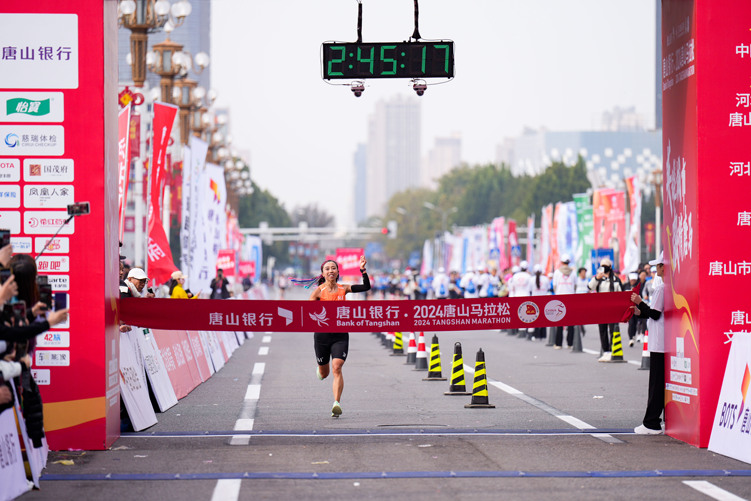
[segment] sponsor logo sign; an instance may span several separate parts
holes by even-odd
[[[43,255],[37,259],[37,268],[40,273],[53,272],[69,272],[70,270],[69,256],[51,256]]]
[[[20,187],[16,185],[0,185],[0,208],[20,208],[21,196]]]
[[[78,14],[41,14],[0,14],[0,26],[4,26],[0,33],[0,47],[3,47],[3,56],[0,60],[0,88],[39,89],[74,89],[79,87],[78,76],[79,47],[78,42]]]
[[[56,237],[50,240],[48,237],[36,237],[34,244],[35,251],[37,254],[42,252],[46,253],[61,253],[65,254],[69,253],[69,237]]]
[[[64,224],[68,217],[67,211],[24,211],[24,234],[44,234],[53,235],[60,229],[60,234],[69,235],[74,233],[74,225],[75,221],[73,218],[69,223]]]
[[[70,366],[70,354],[69,350],[35,350],[35,357],[34,366]]]
[[[54,292],[61,291],[70,291],[69,275],[65,274],[58,274],[50,275],[52,274],[47,274],[48,283],[50,284]]]
[[[552,300],[545,305],[544,311],[545,317],[549,320],[553,322],[557,322],[561,320],[565,317],[566,313],[566,308],[564,303],[559,300]]]
[[[16,182],[20,181],[20,173],[21,171],[20,166],[21,164],[19,159],[0,158],[0,182]]]
[[[32,239],[29,237],[15,237],[11,236],[11,243],[13,251],[16,254],[21,253],[28,254],[32,253]]]
[[[32,92],[0,92],[0,122],[64,122],[64,115],[63,92],[40,93]]]
[[[64,127],[57,125],[0,125],[0,156],[20,156],[27,155],[60,156],[64,154]]]
[[[535,321],[539,317],[540,311],[537,305],[533,302],[529,301],[524,301],[518,308],[517,312],[520,320],[525,323],[530,323]]]
[[[24,185],[24,208],[65,208],[70,204],[75,203],[73,185]],[[0,198],[0,203],[2,203],[2,198]]]
[[[25,159],[23,163],[24,181],[31,182],[72,182],[74,179],[74,163],[72,159]]]
[[[37,336],[36,340],[38,348],[68,348],[70,345],[70,331],[47,331]]]
[[[0,228],[6,229],[10,230],[11,234],[17,234],[21,232],[21,226],[20,221],[21,219],[19,211],[0,211]]]
[[[50,375],[50,369],[32,369],[31,373],[37,385],[49,385],[51,380]]]

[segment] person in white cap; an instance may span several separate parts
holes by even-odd
[[[561,258],[561,265],[555,271],[553,275],[553,290],[556,295],[573,294],[575,293],[576,280],[573,268],[569,266],[571,260],[569,256],[565,254]],[[554,349],[561,349],[563,341],[563,325],[556,326],[555,344]],[[569,348],[573,348],[574,334],[574,326],[570,325],[566,327],[567,331],[566,341]]]
[[[473,269],[471,269],[463,275],[460,281],[459,286],[463,291],[463,298],[477,298],[479,294],[479,288],[477,282],[478,277]]]
[[[531,296],[542,296],[550,294],[550,281],[547,276],[543,273],[543,267],[539,264],[535,264],[533,268],[534,275],[531,286]],[[534,329],[533,339],[537,339],[540,340],[545,338],[545,327],[539,327]]]
[[[196,297],[191,292],[184,289],[185,283],[187,278],[181,271],[177,270],[171,274],[171,281],[169,294],[171,298],[188,298],[188,299]]]
[[[153,298],[155,294],[145,287],[148,281],[148,277],[142,268],[132,268],[129,272],[125,281],[125,286],[120,285],[120,293],[121,297]]]
[[[612,261],[607,257],[601,260],[601,268],[599,268],[596,275],[590,280],[589,289],[595,292],[619,292],[623,290],[623,286],[621,280],[614,272],[612,266]],[[599,331],[601,343],[601,349],[603,354],[598,361],[605,362],[610,361],[612,354],[612,336],[615,331],[617,324],[599,324]]]
[[[437,299],[447,299],[449,294],[450,287],[450,283],[449,278],[446,273],[444,267],[440,267],[437,273],[434,277],[431,286],[434,292],[434,297]]]
[[[647,318],[647,328],[649,333],[650,366],[647,409],[641,425],[637,426],[634,430],[635,434],[650,435],[658,435],[663,433],[661,423],[661,416],[664,410],[665,390],[665,357],[664,322],[664,282],[661,280],[654,285],[650,307],[644,302],[639,294],[631,294],[631,300],[635,305],[635,312],[638,316]],[[665,261],[662,252],[657,259],[653,260],[649,264],[656,267],[658,277],[663,278]]]

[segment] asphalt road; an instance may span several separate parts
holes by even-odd
[[[402,500],[431,499],[680,499],[684,501],[714,499],[700,489],[718,492],[722,499],[751,499],[751,465],[662,436],[635,436],[631,430],[640,423],[646,403],[648,371],[639,370],[642,345],[624,348],[627,364],[598,363],[599,345],[596,326],[588,326],[581,354],[493,331],[439,332],[443,377],[450,377],[454,343],[461,342],[469,391],[478,348],[485,353],[490,402],[495,408],[466,409],[471,396],[445,396],[449,382],[423,381],[427,373],[413,370],[404,357],[392,356],[373,334],[350,334],[350,351],[344,370],[343,416],[331,418],[331,380],[317,380],[311,333],[255,333],[218,373],[165,413],[158,414],[159,423],[145,432],[123,435],[109,451],[51,452],[41,489],[27,494],[22,499],[210,500],[215,499],[381,499]],[[73,466],[58,462],[73,459]]]

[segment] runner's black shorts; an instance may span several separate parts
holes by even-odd
[[[331,359],[337,358],[346,361],[349,344],[349,333],[314,333],[314,348],[318,365],[327,365]]]

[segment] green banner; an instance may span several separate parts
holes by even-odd
[[[6,114],[11,115],[17,113],[33,116],[42,116],[50,113],[50,99],[38,100],[33,100],[22,98],[15,98],[7,100],[6,104]]]
[[[589,268],[588,263],[594,243],[594,233],[593,208],[588,194],[574,194],[573,197],[576,209],[578,234],[578,241],[576,251],[576,262],[578,267],[583,266]]]

